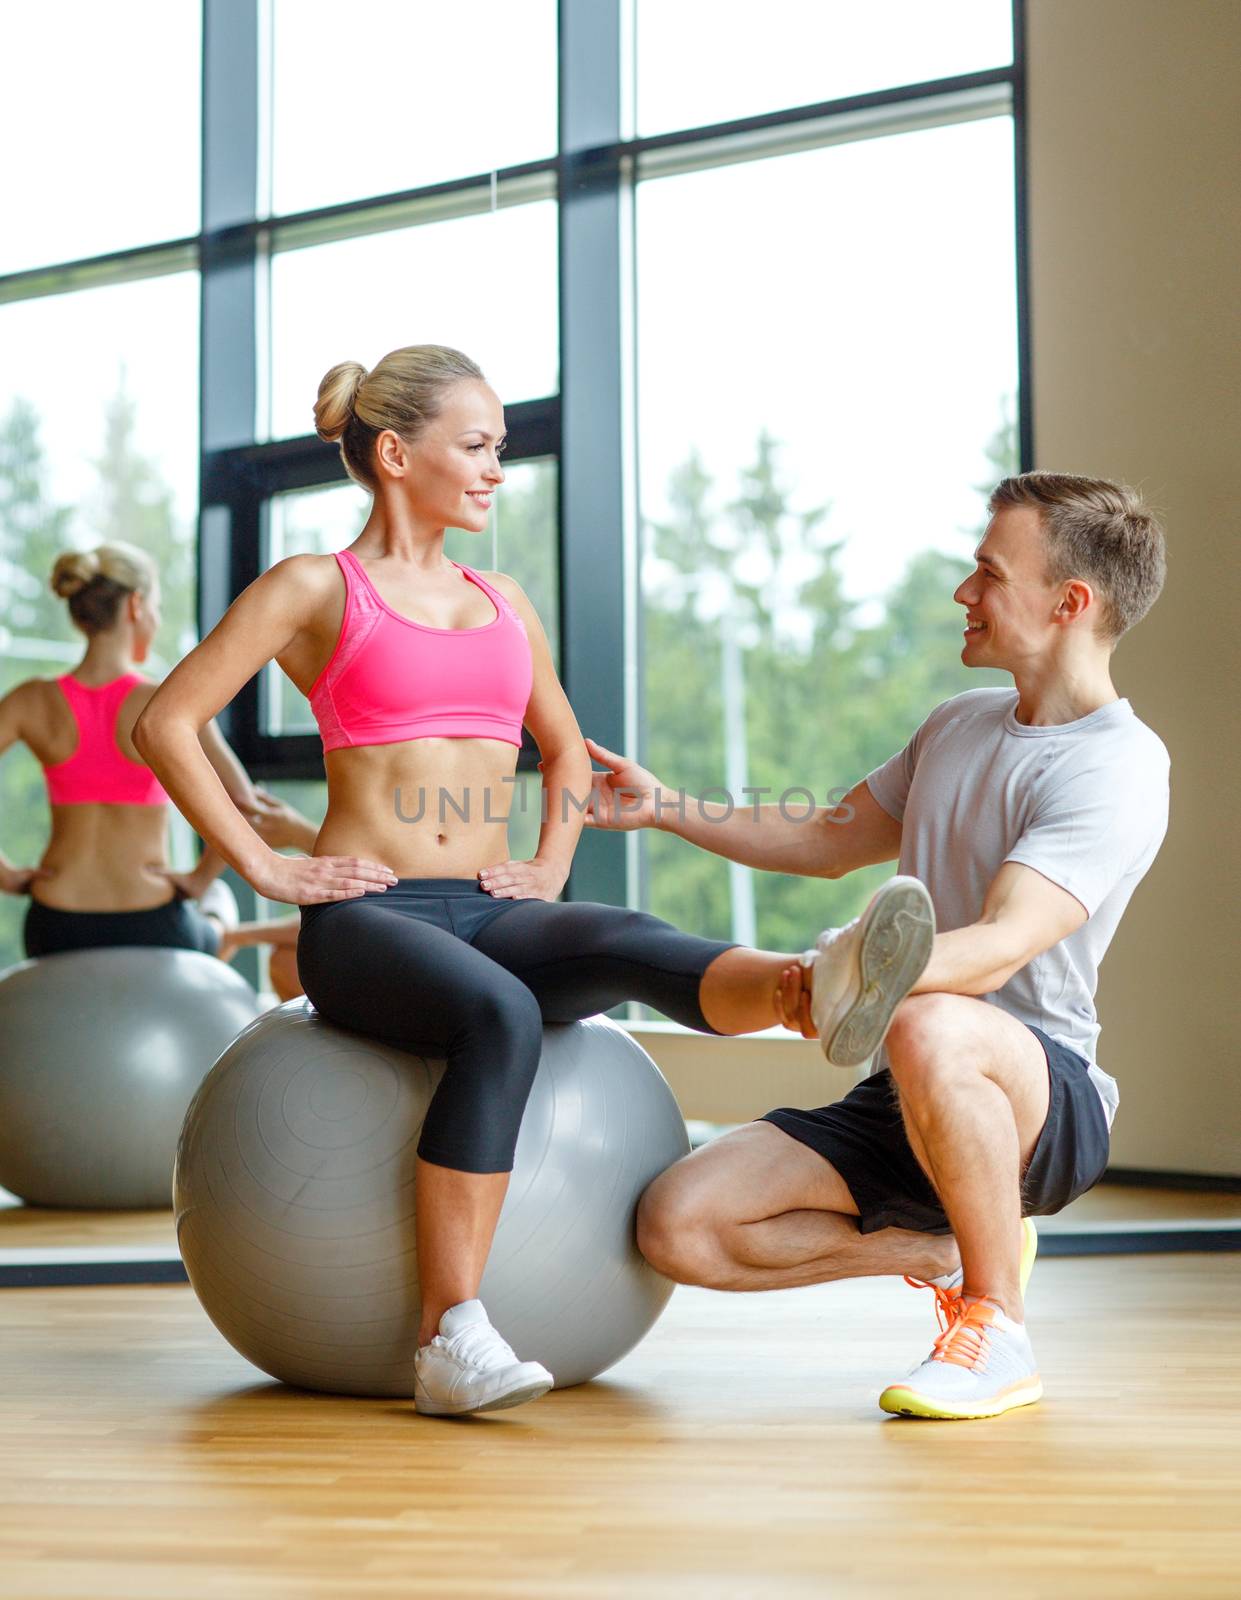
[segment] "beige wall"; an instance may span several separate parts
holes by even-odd
[[[1241,496],[1241,186],[1238,181],[1241,122],[1241,4],[1236,0],[1028,0],[1028,146],[1033,394],[1036,466],[1116,477],[1141,486],[1166,518],[1170,579],[1155,610],[1117,650],[1114,680],[1171,751],[1173,797],[1169,839],[1133,900],[1102,969],[1100,1062],[1121,1081],[1122,1103],[1112,1141],[1115,1164],[1208,1173],[1241,1173],[1241,1053],[1238,1049],[1238,792],[1237,553]]]
[[[817,1041],[804,1039],[782,1028],[755,1035],[709,1039],[674,1024],[662,1022],[637,1022],[625,1025],[666,1075],[686,1118],[725,1124],[745,1122],[776,1106],[816,1106],[837,1100],[868,1074],[864,1071],[849,1071],[827,1067]]]

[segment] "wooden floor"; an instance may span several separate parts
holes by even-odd
[[[767,1296],[726,1296],[680,1289],[651,1337],[602,1381],[510,1413],[449,1423],[417,1418],[406,1405],[306,1395],[268,1383],[220,1340],[185,1287],[10,1290],[0,1293],[0,1593],[5,1599],[340,1600],[417,1595],[528,1600],[698,1597],[983,1595],[1035,1600],[1236,1597],[1241,1591],[1241,1257],[1198,1255],[1044,1260],[1029,1290],[1029,1320],[1048,1393],[1042,1404],[991,1422],[943,1424],[886,1419],[873,1406],[876,1391],[926,1353],[934,1327],[928,1298],[894,1281],[869,1280]]]

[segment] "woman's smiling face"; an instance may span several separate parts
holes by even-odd
[[[505,479],[499,459],[506,442],[503,408],[498,397],[484,380],[461,379],[443,393],[439,413],[410,444],[406,444],[406,489],[417,517],[440,524],[479,532],[485,527],[495,491]]]

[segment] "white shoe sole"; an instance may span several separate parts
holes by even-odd
[[[551,1379],[524,1383],[507,1392],[503,1392],[477,1403],[450,1404],[437,1402],[416,1394],[414,1401],[415,1410],[422,1415],[464,1415],[512,1408],[545,1395],[554,1386]]]
[[[919,880],[901,876],[882,886],[864,914],[858,932],[859,993],[821,1045],[828,1062],[841,1067],[857,1067],[874,1054],[884,1038],[896,1008],[924,970],[930,956],[935,930],[934,910],[928,893]]]

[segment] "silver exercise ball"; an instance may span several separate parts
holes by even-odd
[[[170,1206],[173,1157],[187,1106],[212,1063],[261,1008],[257,996],[241,976],[219,960],[199,952],[165,947],[118,946],[60,953],[26,961],[0,973],[0,1185],[32,1205],[88,1209],[138,1209]]]
[[[218,1331],[248,1360],[283,1383],[340,1394],[412,1397],[419,1308],[414,1218],[415,1151],[426,1109],[445,1066],[329,1024],[302,997],[269,1012],[246,1028],[208,1075],[190,1108],[177,1153],[174,1187],[179,1247],[193,1286]],[[577,1023],[545,1025],[541,1062],[521,1126],[513,1175],[480,1293],[493,1323],[520,1355],[546,1364],[560,1387],[591,1379],[625,1355],[653,1326],[673,1289],[638,1253],[634,1237],[635,1203],[650,1180],[689,1150],[686,1129],[672,1093],[650,1057],[621,1027],[601,1016]]]

